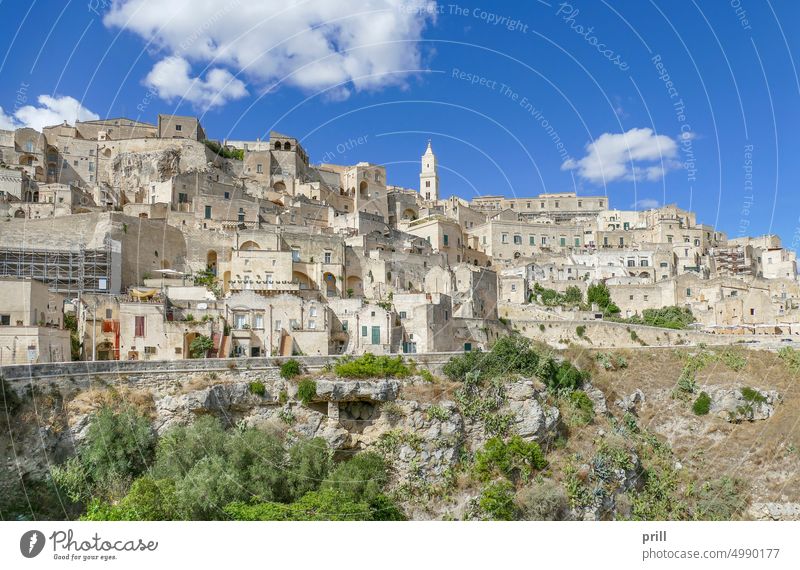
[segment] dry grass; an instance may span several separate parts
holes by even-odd
[[[764,390],[776,390],[784,397],[769,420],[733,424],[712,415],[697,417],[691,410],[691,402],[672,399],[671,393],[684,365],[687,355],[699,352],[697,348],[616,351],[625,355],[629,365],[625,370],[607,371],[598,366],[593,369],[593,383],[604,391],[614,412],[613,402],[619,397],[640,388],[645,393],[645,403],[639,415],[641,425],[666,438],[679,460],[702,481],[724,476],[742,477],[751,484],[753,499],[767,501],[800,501],[800,393],[797,376],[789,370],[774,352],[736,349],[747,360],[744,368],[736,372],[718,359],[711,362],[696,375],[698,385],[741,387],[748,386]],[[718,354],[722,349],[708,348]]]
[[[125,405],[131,405],[146,417],[151,418],[155,416],[155,406],[151,392],[143,390],[134,390],[126,387],[118,388],[93,388],[81,392],[66,404],[66,409],[69,415],[73,416],[78,415],[90,414],[105,406],[114,407]]]

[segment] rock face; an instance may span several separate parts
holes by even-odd
[[[605,415],[609,413],[605,396],[601,390],[589,383],[585,383],[583,390],[592,401],[594,406],[594,411],[599,415]]]
[[[634,392],[624,397],[619,400],[615,401],[615,405],[624,412],[625,412],[637,415],[639,410],[645,400],[645,396],[641,389],[636,389]]]
[[[362,400],[380,402],[390,401],[397,398],[400,386],[399,381],[393,380],[359,381],[346,381],[322,379],[317,382],[317,398],[326,401],[343,401]]]
[[[753,503],[748,510],[748,518],[755,520],[788,521],[800,521],[800,503]]]
[[[782,399],[780,395],[776,390],[762,391],[750,388],[704,387],[704,391],[711,397],[710,413],[731,422],[736,423],[744,421],[766,420],[774,414],[776,404]]]
[[[507,391],[508,404],[505,410],[513,414],[514,420],[512,424],[512,430],[524,439],[533,440],[540,442],[550,440],[556,435],[560,417],[558,408],[541,403],[543,399],[543,394],[535,388],[534,382],[530,380],[523,380],[508,386]]]

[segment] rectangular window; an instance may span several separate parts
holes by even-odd
[[[501,241],[503,244],[507,244],[508,242],[508,234],[503,233],[501,237]]]
[[[541,239],[541,245],[543,245],[543,246],[547,244],[547,238],[546,236],[542,236]]]
[[[152,346],[145,346],[144,349],[144,353],[147,355],[154,355],[158,352],[157,351],[156,347]]]
[[[263,329],[264,327],[264,318],[262,314],[256,314],[255,317],[255,328],[258,329]]]
[[[292,261],[295,262],[300,262],[300,250],[298,249],[292,249]]]
[[[577,247],[581,246],[580,245],[580,239],[579,237],[575,237],[574,240],[574,245]]]
[[[317,308],[315,307],[311,307],[309,311],[309,316],[312,317],[316,317],[317,315]]]
[[[135,316],[135,326],[134,337],[144,337],[145,333],[145,316]]]
[[[529,245],[534,246],[535,244],[535,236],[533,235],[529,235]]]
[[[449,237],[447,234],[443,234],[443,242],[444,246],[448,246],[449,244]]]
[[[312,330],[316,329],[316,321],[314,320],[309,320],[308,323],[308,327],[311,331]]]
[[[640,262],[640,266],[643,267],[648,267],[649,265],[649,261],[646,259],[641,259]]]
[[[263,172],[263,165],[259,163],[258,165],[257,163],[257,172],[258,174],[262,174]]]
[[[211,219],[212,215],[212,208],[210,205],[206,205],[204,209],[204,218],[207,219]]]
[[[332,261],[332,253],[330,252],[324,252],[324,263],[326,264],[330,264]]]
[[[636,263],[635,264],[635,259],[628,259],[627,262],[627,266],[630,267],[635,267]]]
[[[560,240],[560,246],[562,247],[566,246],[566,239],[565,237],[561,237]]]
[[[515,245],[521,245],[522,241],[522,239],[521,235],[514,235],[513,239]]]
[[[234,328],[237,329],[242,329],[245,327],[246,321],[246,315],[244,314],[235,314],[234,317]]]
[[[180,124],[176,125],[175,126],[175,130],[178,131],[182,131],[182,125],[178,125]]]
[[[399,316],[402,320],[403,319],[407,318],[407,312],[405,311],[401,311],[399,312]]]
[[[274,323],[274,330],[276,331],[280,331],[282,327],[282,323],[281,320],[276,320]]]
[[[230,199],[230,193],[227,191],[225,191],[223,195],[225,200]]]
[[[113,314],[113,313],[112,309],[106,309],[105,313],[106,315],[106,319],[111,319]]]
[[[346,332],[347,330],[348,332],[348,321],[344,320],[346,321],[342,321],[342,330]]]
[[[296,330],[300,328],[299,322],[295,319],[290,319],[290,326],[291,330]]]
[[[178,196],[178,203],[188,203],[188,194],[184,193],[179,193]]]
[[[6,314],[2,315],[0,315],[0,326],[9,326],[10,324],[10,315]]]
[[[362,325],[361,330],[361,336],[363,337],[367,337],[368,335],[368,327],[364,325]]]

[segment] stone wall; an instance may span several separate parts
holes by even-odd
[[[166,385],[182,375],[201,373],[214,373],[222,379],[241,381],[257,378],[274,380],[279,378],[280,365],[287,360],[296,359],[306,371],[317,371],[336,360],[337,356],[298,356],[290,357],[211,359],[193,359],[166,361],[87,361],[8,366],[0,367],[0,373],[16,390],[21,391],[33,383],[38,386],[50,384],[62,388],[86,389],[98,383],[109,385],[133,385],[144,388]],[[459,352],[447,353],[419,353],[411,355],[418,366],[429,369],[434,373],[441,373],[442,366]]]

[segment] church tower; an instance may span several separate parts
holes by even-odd
[[[428,140],[427,148],[421,159],[420,186],[420,195],[424,200],[435,201],[439,199],[439,179],[437,169],[436,157],[433,152],[431,146],[431,141]]]

